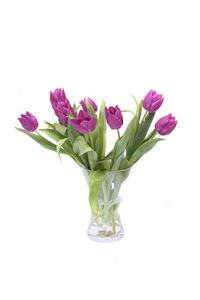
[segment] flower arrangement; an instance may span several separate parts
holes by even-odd
[[[53,92],[50,92],[50,101],[53,109],[58,119],[56,123],[52,124],[48,122],[44,122],[48,127],[44,129],[38,129],[39,124],[35,116],[28,112],[24,114],[18,119],[24,129],[16,128],[20,131],[26,134],[42,146],[58,153],[59,159],[61,154],[67,155],[73,159],[88,175],[90,192],[89,193],[89,200],[94,220],[99,225],[97,220],[101,215],[101,223],[104,215],[104,224],[112,222],[112,235],[116,235],[116,230],[117,218],[115,214],[118,206],[116,203],[120,186],[129,174],[128,170],[145,154],[151,150],[158,142],[163,140],[163,138],[154,138],[157,134],[164,136],[170,134],[176,126],[177,122],[171,114],[164,116],[155,123],[155,127],[149,134],[149,130],[156,112],[160,107],[164,100],[163,96],[152,90],[138,103],[135,97],[132,95],[136,105],[136,112],[128,110],[122,110],[117,106],[106,107],[103,99],[99,112],[96,104],[91,98],[87,97],[80,101],[80,105],[72,104],[67,98],[63,89],[57,89]],[[107,124],[112,130],[116,130],[118,138],[112,150],[106,154],[106,130]],[[130,112],[134,115],[121,137],[119,129],[123,126],[123,112]],[[42,135],[46,135],[51,139],[55,141],[54,143]],[[106,237],[111,233],[108,230]],[[108,174],[112,174],[108,179]],[[103,198],[105,203],[101,203]],[[112,221],[108,216],[112,217]],[[101,192],[103,196],[100,196]]]

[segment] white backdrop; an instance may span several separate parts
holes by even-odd
[[[199,99],[200,43],[199,39],[200,19],[200,0],[137,1],[85,0],[64,1],[24,0],[3,0],[0,4],[1,45],[0,49],[1,99],[1,157],[0,238],[0,300],[65,300],[106,300],[110,299],[143,300],[200,300],[200,206],[199,183]],[[36,115],[42,127],[42,120],[52,121],[56,120],[49,101],[49,91],[62,86],[71,101],[79,101],[85,96],[90,96],[99,106],[103,96],[108,105],[117,104],[123,109],[134,109],[134,103],[129,94],[130,90],[139,100],[152,88],[164,95],[165,101],[157,114],[156,119],[171,112],[179,121],[177,129],[136,165],[121,210],[121,216],[126,235],[122,241],[111,244],[101,244],[90,241],[86,234],[90,213],[85,183],[79,168],[65,156],[61,165],[56,154],[47,151],[13,128],[18,125],[17,116],[27,110]],[[112,144],[114,133],[109,132]]]

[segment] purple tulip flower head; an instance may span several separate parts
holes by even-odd
[[[60,120],[64,126],[67,126],[68,122],[68,117],[71,111],[73,115],[75,118],[76,114],[71,105],[65,94],[64,89],[56,89],[54,93],[52,92],[50,92],[50,100],[53,108],[56,115]]]
[[[123,124],[123,117],[121,111],[117,105],[115,107],[111,106],[109,108],[105,108],[105,114],[107,122],[111,129],[120,129]]]
[[[36,117],[31,114],[32,113],[26,112],[26,114],[21,114],[21,118],[18,118],[18,119],[20,122],[22,126],[26,131],[33,132],[37,129],[38,125],[39,125],[37,120]]]
[[[96,121],[95,118],[88,113],[83,110],[80,110],[78,116],[75,118],[70,120],[72,124],[76,131],[80,132],[81,133],[87,133],[91,132],[95,129],[96,125]]]
[[[150,90],[146,96],[144,97],[143,104],[143,108],[150,112],[150,113],[154,113],[159,109],[162,104],[164,99],[162,95],[157,93],[155,92],[157,91]]]
[[[175,120],[175,117],[172,116],[172,114],[168,114],[168,115],[163,117],[156,122],[155,127],[156,131],[161,135],[167,135],[171,133],[174,129],[176,126],[178,121]]]
[[[80,101],[80,105],[81,103],[82,109],[86,112],[87,112],[87,108],[86,101],[87,99],[88,101],[92,106],[95,112],[99,109],[98,108],[96,104],[91,98],[87,97],[84,98],[84,99]]]

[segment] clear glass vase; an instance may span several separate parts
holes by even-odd
[[[122,226],[120,217],[119,212],[119,206],[123,198],[125,189],[124,186],[124,181],[128,178],[131,168],[122,170],[114,171],[107,171],[105,176],[100,185],[98,196],[98,214],[96,215],[91,211],[91,219],[88,230],[88,237],[93,240],[100,242],[109,242],[116,241],[124,237],[124,231]],[[89,187],[89,180],[90,170],[82,169],[82,171],[86,179]]]

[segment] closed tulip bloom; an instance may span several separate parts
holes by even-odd
[[[81,133],[87,133],[91,132],[95,129],[96,125],[96,121],[95,118],[88,113],[83,110],[80,110],[77,118],[71,119],[71,122],[76,131],[80,132]]]
[[[161,135],[167,135],[171,133],[174,129],[176,126],[178,121],[175,120],[175,117],[172,116],[172,114],[168,114],[168,115],[163,117],[156,122],[155,127],[156,131]]]
[[[105,108],[105,114],[107,122],[111,129],[120,129],[123,124],[123,117],[121,111],[117,105],[115,107],[111,106],[109,108]]]
[[[84,98],[84,99],[80,101],[81,107],[82,105],[83,110],[87,112],[86,100],[88,100],[88,101],[92,106],[95,112],[99,109],[98,108],[96,104],[91,98],[87,97]]]
[[[37,129],[38,125],[39,125],[37,120],[36,117],[31,114],[32,113],[26,112],[26,114],[21,114],[21,118],[18,118],[18,119],[20,122],[22,126],[26,131],[33,132]]]
[[[73,115],[75,118],[76,114],[71,105],[65,94],[64,89],[56,89],[55,92],[50,92],[50,100],[53,108],[56,115],[64,126],[67,126],[68,122],[68,117],[71,111]]]
[[[156,91],[150,90],[146,96],[145,97],[143,101],[143,108],[150,112],[150,113],[154,113],[159,109],[162,104],[164,99],[160,93],[159,95]]]

